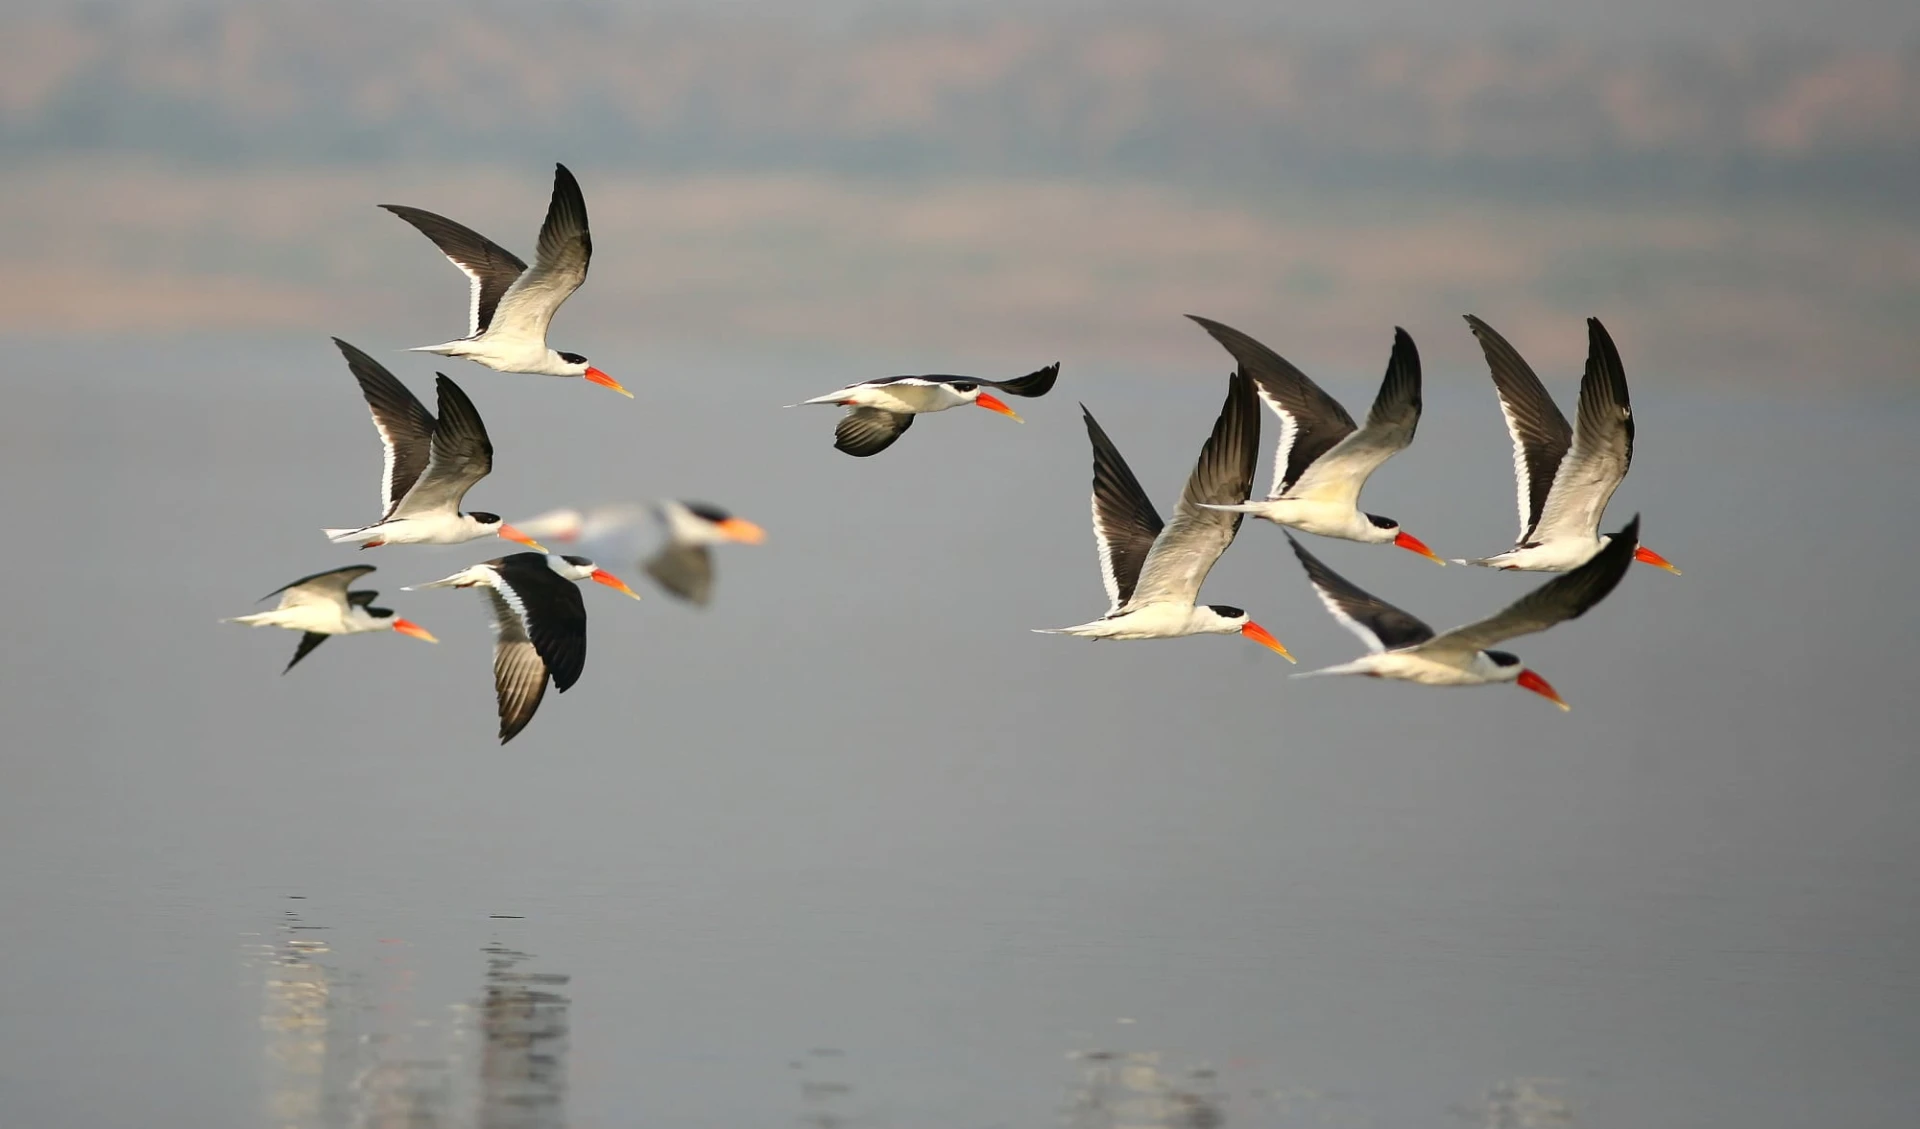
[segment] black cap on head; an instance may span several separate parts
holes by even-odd
[[[481,511],[470,511],[468,516],[483,524],[502,524],[502,518],[497,514]]]
[[[562,559],[578,567],[589,568],[595,567],[595,563],[590,559],[582,556],[572,555],[562,555]]]
[[[1391,519],[1378,515],[1369,513],[1365,515],[1369,522],[1377,528],[1384,529],[1398,528],[1399,523]]]
[[[1500,650],[1485,650],[1487,657],[1498,666],[1504,668],[1520,665],[1520,659],[1513,653]]]
[[[1242,618],[1247,616],[1245,610],[1237,607],[1226,605],[1209,605],[1209,609],[1223,618]]]
[[[369,616],[379,619],[385,619],[393,616],[394,612],[390,609],[375,607],[367,607],[365,610]]]
[[[567,352],[559,352],[558,355],[565,361],[570,364],[576,364],[585,365],[589,363],[586,357],[577,353]]]
[[[707,503],[683,501],[679,503],[690,512],[708,521],[716,523],[728,520],[731,516],[729,512],[719,507]]]

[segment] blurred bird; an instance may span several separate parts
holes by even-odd
[[[640,567],[670,594],[704,607],[711,599],[715,571],[709,546],[730,542],[759,545],[766,535],[759,525],[702,502],[662,500],[650,508],[667,537],[658,550],[641,562]],[[578,547],[596,558],[638,561],[642,553],[640,527],[648,520],[649,508],[634,504],[614,504],[587,510],[557,509],[520,523],[517,527],[533,535]]]
[[[1413,440],[1422,409],[1420,360],[1412,338],[1397,327],[1389,367],[1363,428],[1358,428],[1343,407],[1298,369],[1253,338],[1221,323],[1189,315],[1233,355],[1282,424],[1274,461],[1274,476],[1269,498],[1209,507],[1243,513],[1315,534],[1368,543],[1391,543],[1444,565],[1444,561],[1392,519],[1357,510],[1358,497],[1370,475]]]
[[[912,425],[914,416],[970,404],[1002,414],[1023,423],[1020,416],[986,389],[1034,399],[1049,392],[1059,376],[1058,362],[1020,378],[1000,382],[945,375],[896,376],[851,384],[835,392],[807,400],[801,404],[832,404],[850,408],[836,427],[835,448],[855,457],[870,457],[889,447]]]
[[[543,698],[548,679],[564,694],[583,673],[586,647],[586,618],[584,602],[574,582],[588,578],[639,599],[626,584],[585,557],[518,553],[477,564],[438,581],[407,587],[408,591],[432,588],[484,588],[493,612],[492,628],[496,639],[494,669],[502,745],[513,738],[530,722]]]
[[[1489,618],[1436,635],[1427,624],[1367,593],[1334,572],[1288,536],[1318,595],[1334,618],[1362,639],[1371,653],[1351,662],[1297,675],[1365,674],[1437,686],[1458,686],[1513,682],[1550,700],[1564,710],[1569,708],[1553,687],[1510,652],[1489,649],[1492,644],[1544,630],[1585,613],[1613,590],[1633,560],[1640,519],[1638,515],[1585,563],[1548,582]]]
[[[1163,522],[1119,452],[1083,404],[1082,410],[1094,453],[1093,526],[1110,607],[1104,618],[1077,626],[1039,631],[1098,639],[1150,639],[1202,634],[1241,634],[1294,661],[1284,646],[1238,607],[1194,604],[1207,574],[1235,537],[1243,516],[1208,507],[1248,496],[1258,455],[1259,409],[1251,380],[1241,371],[1230,376],[1228,395],[1169,525]]]
[[[436,214],[404,205],[381,205],[424,233],[471,281],[468,335],[464,338],[414,350],[468,359],[498,371],[585,379],[630,397],[631,393],[580,354],[554,351],[545,341],[552,316],[585,280],[592,252],[586,207],[578,182],[564,165],[556,165],[554,186],[547,215],[539,233],[535,264],[531,270],[515,255],[473,230]]]
[[[328,538],[337,543],[360,542],[363,549],[389,544],[455,544],[493,535],[541,549],[539,545],[491,512],[462,513],[459,508],[470,488],[491,471],[493,450],[484,426],[470,399],[447,376],[437,375],[439,415],[437,420],[391,373],[358,348],[335,338],[362,390],[385,449],[381,499],[386,511],[378,522],[355,529],[326,529]]]
[[[1475,316],[1465,317],[1484,352],[1513,445],[1520,529],[1514,548],[1495,556],[1455,562],[1507,570],[1566,571],[1587,562],[1608,543],[1597,531],[1607,504],[1631,465],[1635,428],[1623,366],[1612,338],[1597,318],[1588,318],[1589,352],[1579,395],[1576,428],[1570,426],[1529,366],[1502,336]],[[1651,549],[1638,545],[1633,558],[1679,575],[1680,570]]]
[[[283,597],[273,610],[222,620],[256,627],[269,626],[304,632],[283,675],[331,636],[391,630],[430,642],[438,642],[427,630],[387,609],[370,606],[378,593],[372,590],[348,591],[350,582],[377,569],[370,565],[352,565],[306,576],[260,598]]]

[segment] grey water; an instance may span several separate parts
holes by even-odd
[[[471,593],[398,591],[503,551],[495,543],[351,553],[318,532],[373,517],[379,452],[362,405],[326,339],[10,340],[0,427],[0,526],[10,534],[0,646],[0,1106],[6,1126],[746,1126],[1327,1125],[1904,1126],[1920,1106],[1920,756],[1915,753],[1915,399],[1707,388],[1630,365],[1640,448],[1608,521],[1644,513],[1644,540],[1686,571],[1639,569],[1589,617],[1512,646],[1573,704],[1564,715],[1529,694],[1285,677],[1359,652],[1313,598],[1277,529],[1250,523],[1207,584],[1208,600],[1245,606],[1302,659],[1299,669],[1238,638],[1102,646],[1028,633],[1103,611],[1087,517],[1088,453],[1075,402],[1091,407],[1165,510],[1218,410],[1226,365],[1199,333],[1181,371],[1078,364],[1067,341],[1060,387],[1012,421],[968,410],[927,418],[882,457],[854,461],[830,449],[833,410],[780,406],[903,364],[897,356],[666,354],[637,341],[607,349],[635,402],[585,386],[450,366],[491,427],[497,468],[467,502],[516,519],[556,505],[676,496],[715,500],[767,527],[766,545],[723,550],[710,611],[590,589],[587,674],[506,748],[495,743],[485,610]],[[1450,557],[1502,549],[1514,525],[1508,442],[1465,332],[1413,327],[1428,357],[1427,412],[1417,444],[1375,476],[1365,499]],[[364,583],[442,642],[383,635],[333,640],[283,678],[294,636],[218,623],[294,577],[361,558],[380,567]],[[1364,586],[1443,626],[1477,618],[1537,580],[1431,564],[1390,549],[1315,541],[1313,549]],[[1378,372],[1315,374],[1349,405],[1366,400]],[[378,354],[417,389],[435,366],[393,350]]]

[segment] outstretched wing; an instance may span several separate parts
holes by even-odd
[[[439,512],[457,512],[466,492],[491,471],[493,450],[484,425],[470,398],[445,374],[436,374],[440,414],[432,436],[430,461],[416,484],[396,506],[392,517]]]
[[[526,269],[526,264],[516,256],[484,236],[460,224],[433,213],[404,205],[380,205],[409,223],[428,237],[445,256],[470,279],[471,288],[468,338],[477,336],[488,328],[502,297]]]
[[[1288,495],[1311,465],[1356,430],[1354,422],[1342,406],[1296,367],[1255,339],[1231,327],[1196,315],[1189,315],[1233,355],[1243,372],[1254,380],[1261,400],[1280,418],[1282,426],[1275,457],[1274,476],[1269,495],[1276,498]]]
[[[576,179],[564,165],[556,165],[555,181],[549,208],[539,236],[534,264],[517,279],[500,300],[495,316],[499,330],[512,336],[544,341],[552,315],[583,282],[588,271],[592,247],[584,198]]]
[[[1532,543],[1556,475],[1572,441],[1572,429],[1530,367],[1504,338],[1476,316],[1466,314],[1466,320],[1484,352],[1513,445],[1521,532],[1515,546]]]
[[[1534,532],[1538,539],[1547,541],[1565,538],[1590,541],[1596,534],[1605,508],[1630,467],[1634,436],[1634,422],[1622,362],[1612,339],[1598,319],[1588,318],[1589,352],[1581,387],[1572,445],[1560,464]]]
[[[382,514],[389,517],[429,464],[435,420],[419,401],[393,374],[363,351],[338,338],[333,338],[361,389],[384,448],[381,499]]]
[[[1111,602],[1107,614],[1111,616],[1130,601],[1145,562],[1164,524],[1119,451],[1083,404],[1083,415],[1093,450],[1092,521],[1103,581]]]
[[[283,676],[315,649],[330,637],[325,634],[314,632],[304,632],[292,657],[282,672]]]
[[[1613,590],[1634,560],[1638,544],[1639,519],[1638,514],[1592,558],[1575,569],[1554,578],[1489,618],[1442,633],[1425,646],[1430,649],[1470,654],[1514,637],[1535,633],[1584,614]]]
[[[1397,327],[1388,369],[1363,427],[1351,433],[1310,464],[1292,485],[1290,497],[1315,499],[1354,506],[1366,481],[1389,457],[1411,445],[1422,411],[1421,367],[1418,352],[1406,330]]]
[[[1166,601],[1193,603],[1208,573],[1235,537],[1245,515],[1204,508],[1209,505],[1243,502],[1252,488],[1259,446],[1259,408],[1252,381],[1241,369],[1230,376],[1228,394],[1210,436],[1187,483],[1173,517],[1153,543],[1130,603],[1136,605]]]
[[[548,678],[548,670],[527,632],[523,613],[509,589],[489,586],[482,589],[493,608],[493,628],[496,638],[494,671],[500,728],[499,739],[502,744],[512,739],[531,721],[543,698]]]
[[[845,414],[836,426],[835,437],[835,448],[855,457],[870,457],[892,445],[913,424],[914,416],[908,413],[896,413],[873,407],[853,407]]]
[[[1060,366],[1058,362],[1021,377],[1005,381],[976,381],[980,384],[1011,395],[1032,398],[1043,396],[1052,389],[1058,377]]]
[[[321,572],[299,579],[263,596],[261,601],[281,594],[280,608],[320,604],[332,604],[343,608],[348,606],[348,587],[354,580],[377,569],[373,565],[354,565]]]
[[[1336,620],[1359,637],[1372,653],[1377,653],[1417,645],[1435,637],[1428,625],[1400,609],[1373,596],[1333,571],[1286,533],[1287,538],[1308,574],[1311,583],[1323,604]]]

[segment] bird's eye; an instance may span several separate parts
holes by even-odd
[[[965,393],[974,391],[977,387],[977,383],[961,381],[962,382],[955,382],[950,386],[958,392]]]

